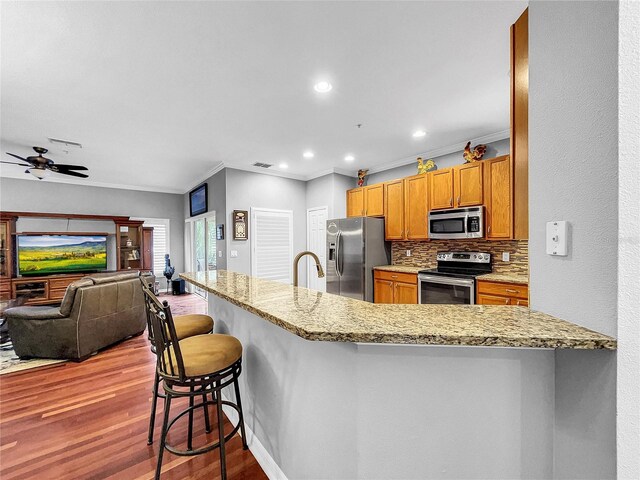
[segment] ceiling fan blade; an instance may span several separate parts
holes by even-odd
[[[33,164],[33,162],[28,159],[24,158],[14,154],[7,152],[5,152],[9,155],[13,157],[28,163]]]
[[[72,165],[60,164],[53,164],[52,166],[51,164],[52,171],[55,167],[56,170],[60,172],[64,171],[77,170],[88,170],[88,168],[83,166]]]
[[[56,172],[55,170],[51,170],[53,171],[60,174],[73,176],[83,178],[88,178],[88,175],[80,173],[73,171],[60,171]]]
[[[0,163],[11,164],[23,166],[30,167],[32,167],[32,165],[28,164],[23,164],[15,162],[0,161]]]

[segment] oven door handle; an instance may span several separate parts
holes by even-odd
[[[458,286],[473,286],[475,282],[473,279],[465,279],[451,278],[436,276],[423,275],[419,275],[418,279],[421,282],[426,282]]]

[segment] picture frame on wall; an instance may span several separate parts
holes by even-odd
[[[199,215],[208,212],[208,185],[209,184],[205,183],[194,189],[189,193],[190,213],[191,217]]]
[[[242,210],[233,210],[233,240],[248,240],[248,211]]]

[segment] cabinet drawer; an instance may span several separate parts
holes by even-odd
[[[59,289],[50,289],[49,292],[49,299],[53,301],[56,300],[62,301],[64,297],[66,290],[66,288],[63,288]]]
[[[482,305],[513,305],[516,300],[510,297],[497,296],[482,294],[478,294],[476,301],[477,304]]]
[[[417,283],[417,274],[402,273],[380,270],[374,270],[374,278],[378,279],[391,281],[396,282],[401,282],[416,285]]]
[[[1,282],[0,283],[0,293],[10,293],[11,291],[11,285],[10,281],[3,281]]]
[[[524,299],[528,299],[528,286],[521,284],[515,284],[491,282],[479,280],[477,284],[477,290],[479,294],[484,294],[505,296]]]
[[[82,276],[72,276],[74,277],[57,278],[53,278],[49,279],[49,288],[57,290],[60,289],[66,289],[69,284],[73,282],[82,278]]]

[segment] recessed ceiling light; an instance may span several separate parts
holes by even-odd
[[[308,150],[303,153],[303,157],[309,159],[314,157],[314,153],[311,151]]]
[[[327,81],[320,81],[314,85],[314,90],[319,93],[326,93],[332,90],[332,84]]]
[[[279,164],[279,168],[283,169],[287,169],[288,168],[288,164],[283,162]]]
[[[356,158],[352,155],[346,155],[344,159],[346,161],[350,162],[354,160]]]
[[[424,130],[417,130],[411,135],[415,138],[425,137],[426,133]]]

